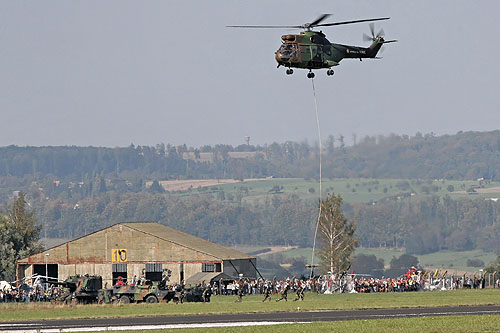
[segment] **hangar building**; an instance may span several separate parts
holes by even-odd
[[[53,278],[64,279],[70,276],[78,274],[100,275],[105,280],[116,280],[119,276],[131,280],[135,275],[138,279],[142,276],[153,281],[160,281],[163,275],[170,275],[170,283],[177,283],[188,280],[193,281],[192,277],[196,275],[198,281],[203,281],[205,276],[212,276],[219,272],[231,277],[238,277],[241,273],[244,277],[255,278],[257,270],[256,265],[256,258],[243,253],[176,230],[158,223],[146,222],[132,222],[128,223],[119,223],[79,238],[70,241],[17,261],[17,275],[18,279],[35,274],[47,275]]]

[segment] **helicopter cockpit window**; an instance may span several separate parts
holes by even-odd
[[[286,57],[295,56],[296,56],[296,48],[294,44],[290,44],[286,43],[288,44],[282,44],[280,48],[279,49],[281,52],[282,50],[281,55]]]
[[[292,48],[292,44],[288,44],[288,43],[286,44],[282,44],[279,50],[291,50]]]

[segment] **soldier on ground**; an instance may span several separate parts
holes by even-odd
[[[203,303],[207,302],[211,302],[210,301],[211,290],[209,285],[207,285],[204,289],[202,295],[202,297]]]
[[[237,283],[238,288],[237,293],[238,299],[234,302],[242,302],[242,298],[244,295],[244,285],[242,281],[239,281],[238,285]]]
[[[281,298],[276,300],[276,302],[277,302],[284,299],[286,302],[287,300],[287,295],[289,288],[289,286],[287,282],[283,287],[280,293],[281,293]]]
[[[304,289],[302,285],[300,283],[299,285],[296,292],[296,296],[298,296],[293,300],[295,301],[299,300],[303,301],[304,299]]]
[[[266,283],[264,286],[264,294],[265,298],[261,301],[264,302],[267,300],[271,301],[272,287]]]

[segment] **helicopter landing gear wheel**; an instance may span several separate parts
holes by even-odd
[[[330,70],[326,70],[328,71],[326,72],[328,76],[330,76],[334,75],[334,71],[332,69],[328,69]]]
[[[293,74],[293,69],[289,68],[291,69],[287,69],[286,72],[286,74],[289,75]]]
[[[307,77],[312,79],[313,77],[314,79],[315,75],[313,72],[309,72],[307,75]]]

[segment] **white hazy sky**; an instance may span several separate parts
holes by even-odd
[[[285,68],[276,69],[274,53],[281,43],[280,36],[288,31],[280,29],[271,30],[229,29],[226,25],[266,24],[292,25],[310,22],[322,13],[334,13],[328,21],[335,21],[390,16],[391,20],[378,23],[376,28],[383,27],[389,39],[398,39],[399,43],[386,45],[382,60],[343,60],[333,77],[327,77],[325,71],[317,71],[315,79],[323,140],[329,133],[346,137],[395,133],[413,135],[417,132],[442,134],[460,131],[498,129],[500,125],[500,19],[500,0],[386,1],[123,1],[24,1],[0,0],[0,145],[89,145],[100,146],[153,145],[160,142],[193,146],[219,143],[240,144],[247,134],[255,144],[287,141],[318,140],[311,84],[304,70],[296,70],[293,76],[285,76]],[[369,31],[367,23],[323,29],[330,41],[355,45],[366,45],[361,34]]]

